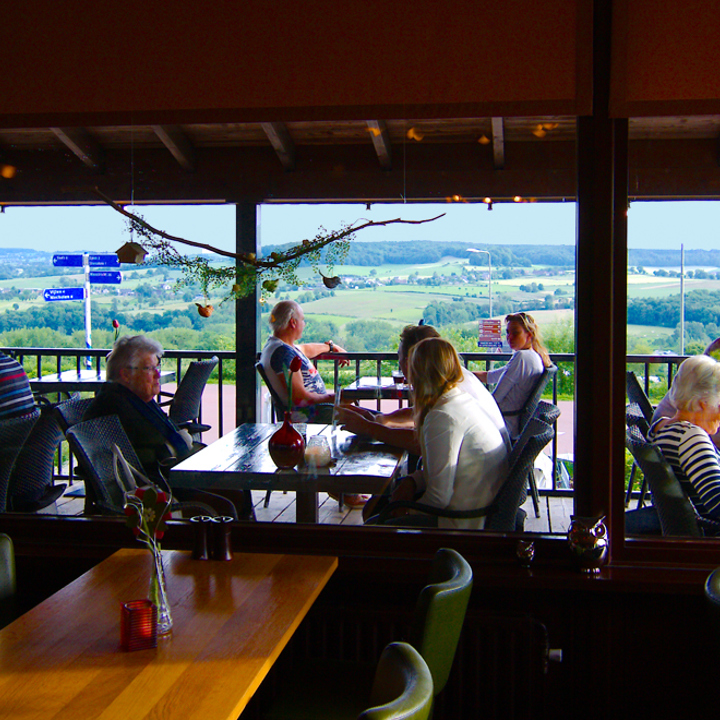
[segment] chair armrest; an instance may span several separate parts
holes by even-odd
[[[186,429],[191,435],[197,434],[209,431],[211,428],[211,426],[203,423],[199,423],[191,420],[190,420],[177,424],[178,429]]]
[[[476,518],[486,516],[490,510],[490,506],[482,508],[469,510],[450,510],[412,501],[396,501],[388,504],[379,514],[378,519],[378,523],[383,523],[394,510],[404,508],[413,509],[433,516],[459,519]]]
[[[161,390],[156,397],[166,397],[171,399],[164,401],[158,401],[158,403],[161,407],[170,405],[175,394],[170,392]]]

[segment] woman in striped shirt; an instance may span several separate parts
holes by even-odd
[[[681,364],[670,392],[672,401],[677,410],[673,417],[660,419],[651,426],[648,438],[658,447],[673,469],[676,475],[699,514],[720,520],[720,456],[710,437],[720,429],[720,363],[705,355],[689,357]]]

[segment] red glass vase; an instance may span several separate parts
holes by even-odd
[[[286,411],[284,415],[284,421],[282,425],[271,437],[268,444],[270,456],[278,468],[290,468],[296,466],[303,459],[305,446],[303,438],[300,434],[293,426],[291,420],[291,413]]]

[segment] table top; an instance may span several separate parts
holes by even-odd
[[[405,450],[360,437],[339,429],[332,430],[331,426],[308,424],[306,432],[308,438],[314,435],[324,434],[328,439],[335,463],[328,467],[314,469],[303,465],[287,470],[278,470],[269,454],[267,441],[281,424],[257,423],[245,423],[205,448],[173,467],[170,472],[170,482],[173,487],[291,490],[296,492],[377,493],[382,492],[396,472],[405,455]]]
[[[367,377],[361,377],[352,383],[342,388],[342,394],[343,400],[397,399],[407,399],[409,395],[409,386],[406,384],[396,384],[391,377],[382,377],[371,376]]]
[[[80,391],[97,392],[106,381],[105,370],[97,371],[93,369],[83,369],[78,372],[77,370],[67,370],[57,374],[45,375],[39,378],[30,379],[30,386],[33,391],[43,393]],[[177,376],[174,370],[162,370],[160,376],[160,384],[173,382]]]
[[[147,549],[121,550],[0,631],[0,717],[18,720],[46,720],[50,717],[114,720],[181,717],[185,720],[236,720],[338,565],[337,558],[325,557],[236,553],[230,562],[194,561],[187,552],[163,552],[174,625],[171,634],[158,640],[158,648],[124,653],[120,648],[120,603],[148,596],[152,557]]]

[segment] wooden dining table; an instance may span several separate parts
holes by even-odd
[[[268,451],[268,439],[281,425],[268,423],[245,423],[170,469],[169,482],[172,487],[210,490],[216,489],[288,490],[296,492],[296,522],[318,523],[318,492],[360,494],[381,494],[399,471],[407,453],[403,450],[326,425],[307,424],[306,436],[323,435],[327,438],[334,460],[330,466],[317,468],[302,463],[295,468],[279,470],[273,462]]]
[[[120,648],[120,610],[122,602],[147,597],[152,559],[145,549],[122,549],[0,631],[0,718],[18,720],[93,720],[139,720],[143,718],[181,718],[185,720],[236,720],[337,567],[337,557],[235,553],[231,561],[193,561],[189,552],[164,552],[168,591],[174,623],[171,633],[158,639],[158,648],[129,652]]]

